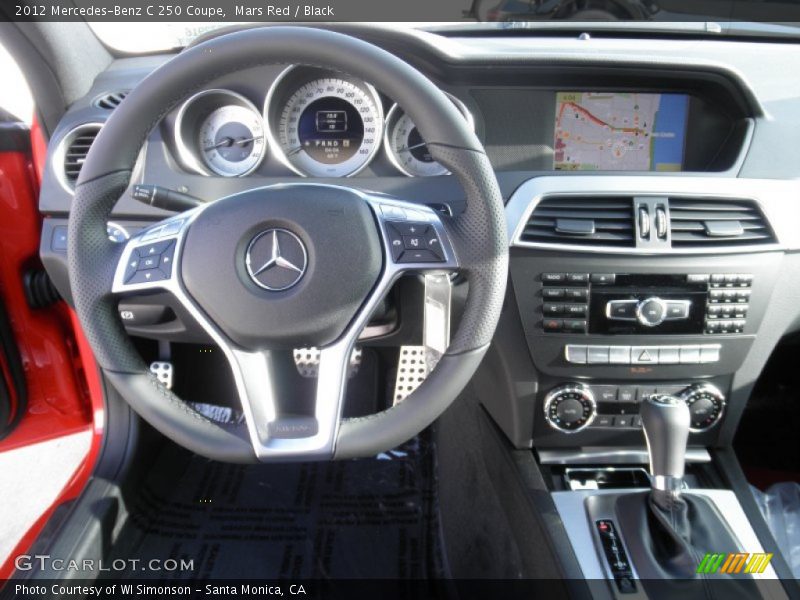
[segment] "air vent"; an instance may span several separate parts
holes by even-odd
[[[755,202],[749,200],[727,199],[714,200],[704,199],[670,198],[669,205],[672,248],[707,248],[729,246],[744,246],[774,243],[776,239],[763,214]]]
[[[126,90],[124,91],[108,92],[101,95],[93,101],[94,106],[107,110],[113,110],[122,102],[129,92]]]
[[[73,190],[89,150],[101,128],[101,124],[86,124],[77,127],[68,133],[59,145],[58,159],[63,166],[63,183],[69,190]]]
[[[608,246],[635,247],[633,208],[632,197],[585,196],[550,196],[544,198],[537,204],[520,237],[522,242],[590,246]]]

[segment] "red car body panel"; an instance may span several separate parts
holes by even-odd
[[[46,153],[46,142],[35,120],[31,131],[33,160],[21,152],[0,152],[0,287],[22,358],[28,394],[28,408],[16,429],[0,443],[0,452],[88,429],[93,433],[89,451],[53,504],[45,511],[20,541],[8,560],[0,568],[0,579],[7,579],[14,571],[14,556],[25,552],[38,537],[47,521],[58,506],[78,496],[84,488],[94,468],[101,446],[104,427],[104,401],[98,368],[75,314],[63,301],[43,309],[31,309],[26,300],[22,282],[25,270],[38,267],[41,229],[41,217],[38,211],[38,188]]]

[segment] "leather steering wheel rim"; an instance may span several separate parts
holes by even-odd
[[[342,34],[305,27],[272,27],[247,30],[220,36],[186,50],[145,78],[111,115],[92,146],[78,180],[70,219],[68,256],[71,287],[78,316],[102,371],[135,411],[164,435],[202,456],[229,462],[255,462],[257,458],[242,425],[224,425],[205,418],[160,384],[137,353],[118,316],[112,285],[122,250],[106,238],[106,223],[114,206],[128,186],[135,161],[149,132],[180,102],[225,73],[266,64],[301,64],[343,71],[373,84],[403,106],[427,142],[432,156],[458,178],[467,198],[465,212],[444,222],[461,270],[470,287],[464,311],[447,351],[422,385],[399,405],[367,417],[341,420],[331,458],[370,456],[404,442],[434,421],[452,402],[474,374],[490,342],[500,315],[507,280],[508,250],[502,199],[493,170],[480,143],[447,96],[413,67],[376,46]]]

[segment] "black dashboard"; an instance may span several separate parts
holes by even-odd
[[[731,439],[753,385],[780,337],[800,326],[796,298],[800,297],[800,184],[800,82],[780,75],[800,60],[797,46],[749,42],[502,37],[451,37],[361,27],[355,33],[405,58],[445,90],[482,140],[505,197],[511,258],[509,293],[496,341],[474,383],[492,416],[515,446],[550,450],[641,445],[636,400],[655,390],[683,394],[694,408],[692,445],[709,446]],[[426,153],[424,142],[395,101],[367,82],[315,67],[279,65],[247,68],[216,78],[158,123],[143,148],[133,180],[192,194],[209,201],[250,188],[298,179],[346,184],[457,212],[465,200],[455,180]],[[70,201],[82,157],[120,97],[171,55],[117,59],[68,111],[52,138],[39,204],[45,219],[41,250],[44,263],[62,294],[69,298],[65,250]],[[113,223],[122,237],[168,215],[137,202],[127,195],[116,206]],[[180,335],[169,322],[131,330],[139,335]]]

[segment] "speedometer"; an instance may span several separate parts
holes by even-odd
[[[425,141],[422,137],[415,124],[399,105],[395,104],[390,110],[386,118],[385,146],[389,158],[396,168],[406,175],[414,177],[423,176],[435,176],[449,174],[448,170],[433,159]],[[467,121],[470,127],[474,129],[474,121],[472,115],[461,101],[448,93],[447,95],[456,106]]]
[[[330,76],[314,78],[305,82],[288,95],[281,108],[268,106],[266,120],[276,143],[278,158],[298,174],[320,177],[340,177],[354,175],[368,164],[380,146],[383,128],[383,113],[380,100],[374,88],[366,84],[341,77]]]

